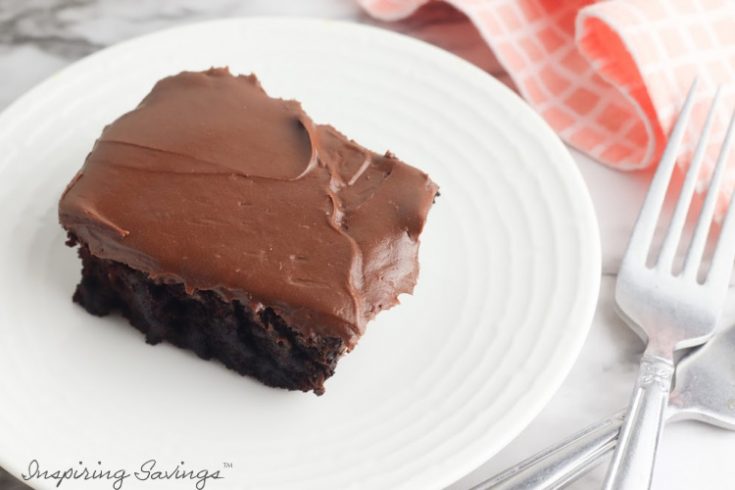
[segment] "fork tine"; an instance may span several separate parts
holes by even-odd
[[[720,234],[707,278],[707,284],[713,284],[723,290],[731,278],[733,263],[735,259],[735,191],[731,196],[728,207],[727,212]]]
[[[676,160],[679,148],[693,104],[695,90],[697,85],[697,79],[695,79],[690,88],[668,142],[653,178],[636,223],[623,261],[634,259],[645,262],[653,237],[656,225],[663,203]]]
[[[692,239],[685,261],[683,275],[690,278],[695,277],[700,265],[715,209],[721,181],[722,181],[729,151],[733,141],[733,135],[735,132],[735,113],[734,111],[730,120],[724,140],[722,144],[714,172],[710,180],[708,191],[694,231]]]
[[[694,154],[681,189],[671,222],[662,246],[657,265],[660,270],[671,271],[675,254],[679,244],[698,178],[700,168],[705,154],[721,91],[721,87],[718,88],[709,109],[707,117]]]

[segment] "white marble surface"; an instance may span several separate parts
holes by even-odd
[[[0,110],[37,83],[73,61],[115,42],[170,26],[211,18],[245,15],[300,15],[349,19],[362,22],[369,21],[350,0],[130,0],[0,0]],[[614,314],[612,304],[614,274],[648,179],[647,173],[623,174],[603,167],[576,153],[574,157],[589,186],[600,221],[604,257],[602,286],[598,310],[583,352],[565,383],[546,408],[522,434],[497,456],[450,488],[454,490],[464,489],[586,425],[610,414],[625,405],[631,388],[642,344]],[[696,423],[683,422],[672,425],[666,431],[655,481],[656,489],[735,489],[735,466],[730,463],[735,447],[735,434]],[[493,73],[502,76],[486,51],[474,38],[459,35],[466,26],[461,22],[454,22],[443,28],[450,40],[465,39],[455,45],[468,57]],[[598,488],[604,468],[600,468],[573,485],[574,489]],[[405,24],[396,28],[433,40],[437,31],[423,25]],[[731,310],[735,311],[735,301],[731,301]]]

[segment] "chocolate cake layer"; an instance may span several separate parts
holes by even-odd
[[[145,274],[120,263],[95,257],[83,245],[79,250],[83,266],[82,279],[72,298],[93,315],[103,316],[115,311],[119,312],[144,334],[148,343],[155,344],[165,340],[177,346],[191,350],[204,359],[216,359],[240,374],[252,376],[269,386],[305,391],[324,392],[323,382],[333,374],[337,362],[346,347],[338,337],[307,337],[286,325],[269,307],[256,312],[236,300],[226,301],[214,292],[204,290],[189,295],[180,284],[160,284],[148,278]]]
[[[227,69],[213,69],[200,73],[186,72],[159,81],[140,105],[105,128],[83,166],[64,192],[59,205],[60,224],[96,258],[129,267],[154,284],[179,286],[188,295],[211,293],[227,304],[235,301],[256,316],[268,310],[305,339],[338,339],[345,350],[353,348],[368,322],[381,310],[396,304],[399,293],[412,292],[418,272],[419,235],[438,188],[426,174],[404,163],[390,153],[379,156],[345,137],[330,126],[314,124],[297,102],[270,98],[254,76],[232,76]]]

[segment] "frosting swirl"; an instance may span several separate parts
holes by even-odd
[[[389,154],[379,155],[344,137],[331,126],[314,124],[295,101],[269,98],[254,76],[232,76],[227,69],[211,69],[205,72],[185,72],[159,81],[138,107],[106,127],[80,170],[64,192],[59,205],[60,223],[96,256],[121,262],[165,283],[183,282],[188,291],[214,290],[227,299],[243,301],[256,311],[268,306],[293,327],[309,333],[339,337],[351,349],[374,314],[397,303],[398,294],[412,291],[418,274],[418,238],[438,188],[427,175]]]

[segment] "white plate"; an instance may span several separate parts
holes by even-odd
[[[497,452],[525,427],[558,388],[582,347],[596,303],[600,264],[598,233],[590,199],[568,152],[549,128],[513,93],[480,70],[454,56],[416,40],[372,28],[331,21],[262,18],[222,20],[176,28],[120,44],[74,64],[27,93],[0,117],[0,464],[19,476],[34,458],[47,470],[77,467],[132,470],[154,457],[159,467],[220,470],[224,480],[208,482],[208,489],[440,488],[457,480]],[[93,318],[69,300],[81,269],[57,222],[57,200],[104,125],[134,106],[161,76],[228,64],[234,72],[257,74],[270,94],[298,99],[316,121],[330,123],[377,152],[388,149],[429,173],[441,187],[441,196],[430,213],[421,250],[421,273],[415,295],[373,321],[357,349],[342,360],[323,397],[271,389],[169,345],[150,346],[120,318]],[[195,488],[179,480],[139,482],[129,477],[123,488]],[[61,485],[74,489],[111,488],[110,481],[77,481]],[[53,488],[55,480],[32,480],[36,488]]]

